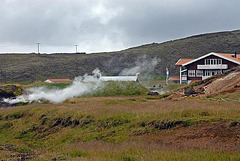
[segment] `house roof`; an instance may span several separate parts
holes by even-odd
[[[233,56],[232,58],[232,54],[220,53],[215,53],[221,56],[225,57],[234,61],[236,61],[240,63],[240,54],[237,54],[235,59]]]
[[[181,79],[178,77],[171,77],[167,80],[174,81],[179,81]]]
[[[61,82],[72,81],[69,79],[48,79],[49,81],[56,82]]]
[[[177,63],[174,65],[181,66],[183,64],[184,64],[193,60],[195,59],[179,59]]]
[[[236,58],[232,57],[232,54],[221,53],[217,53],[211,52],[211,53],[204,55],[196,59],[194,59],[185,63],[182,64],[182,66],[184,66],[192,63],[202,59],[211,55],[215,55],[216,56],[227,60],[235,63],[239,65],[240,65],[240,56],[238,53]]]

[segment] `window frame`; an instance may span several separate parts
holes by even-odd
[[[195,70],[188,70],[188,77],[195,77]]]
[[[202,77],[203,75],[203,70],[196,70],[196,77]]]
[[[222,59],[205,59],[205,65],[215,65],[222,64]]]
[[[222,63],[222,59],[217,59],[217,64],[221,65]]]

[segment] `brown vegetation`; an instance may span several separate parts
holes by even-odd
[[[235,154],[240,152],[240,141],[239,102],[229,101],[209,101],[208,99],[200,100],[190,100],[170,101],[159,99],[149,99],[145,96],[137,96],[133,97],[125,96],[117,97],[104,97],[78,98],[70,99],[61,104],[32,104],[25,106],[8,108],[0,110],[0,143],[1,147],[0,154],[1,158],[7,158],[12,157],[12,159],[23,158],[46,160],[59,160],[63,159],[76,160],[152,160],[190,160],[188,158],[202,160],[217,160],[220,158],[231,159],[238,158]],[[235,93],[238,97],[240,93]],[[151,96],[156,98],[159,96]]]

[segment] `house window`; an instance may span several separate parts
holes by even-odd
[[[222,59],[205,59],[205,65],[213,65],[222,64]]]
[[[211,71],[209,70],[205,70],[205,76],[211,76]]]
[[[203,70],[196,70],[196,76],[199,77],[203,76]]]
[[[195,70],[188,70],[188,76],[191,77],[195,77]]]
[[[187,72],[183,72],[182,75],[183,76],[187,76]]]
[[[213,65],[214,63],[214,59],[210,59],[210,64]]]
[[[222,74],[222,70],[217,70],[217,72],[216,70],[217,74]]]
[[[217,71],[216,73],[216,70],[211,70],[211,74],[212,76],[216,75]]]
[[[205,59],[205,65],[210,65],[210,59]]]
[[[222,64],[222,59],[218,59],[218,64]]]

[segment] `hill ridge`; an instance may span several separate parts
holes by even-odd
[[[133,68],[136,64],[137,59],[145,55],[146,59],[151,59],[156,58],[160,60],[155,69],[151,74],[156,75],[164,75],[166,66],[170,71],[171,75],[178,75],[178,70],[175,66],[175,64],[179,58],[196,58],[211,52],[229,53],[233,53],[235,52],[240,53],[240,30],[235,30],[233,31],[227,31],[203,34],[195,35],[188,37],[161,43],[152,43],[130,48],[124,50],[112,52],[107,52],[87,54],[46,54],[42,55],[32,54],[26,54],[12,55],[0,54],[0,82],[18,82],[42,80],[50,78],[73,78],[76,76],[82,75],[86,73],[91,73],[95,68],[99,68],[104,75],[118,75],[124,68]]]

